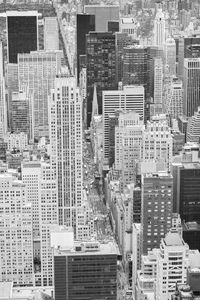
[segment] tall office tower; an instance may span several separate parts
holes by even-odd
[[[21,92],[13,92],[12,95],[12,114],[11,131],[15,133],[23,132],[27,134],[28,138],[29,139],[33,139],[33,97],[25,92],[19,91]]]
[[[181,80],[176,77],[172,77],[170,82],[167,87],[165,91],[164,98],[164,104],[166,113],[173,119],[178,119],[178,117],[183,115],[183,84]]]
[[[133,45],[134,43],[138,43],[138,41],[134,41],[127,33],[116,32],[115,34],[116,52],[116,84],[118,84],[118,82],[121,82],[123,77],[123,48],[128,46],[129,45]]]
[[[87,74],[87,125],[89,128],[91,119],[92,105],[94,83],[97,87],[97,95],[98,99],[99,113],[102,114],[102,90],[113,90],[117,88],[115,74],[116,74],[115,61],[116,54],[115,53],[115,35],[110,32],[91,32],[86,35]]]
[[[163,62],[161,57],[159,58],[154,58],[154,115],[161,114],[163,110]]]
[[[7,19],[7,34],[8,56],[8,63],[17,63],[17,57],[18,53],[29,53],[38,49],[38,26],[37,22],[38,16],[38,11],[6,11]]]
[[[58,215],[57,211],[58,209],[57,198],[56,175],[50,164],[46,162],[36,161],[31,161],[22,163],[22,179],[27,188],[27,199],[32,205],[33,227],[33,252],[34,258],[37,258],[41,263],[41,268],[40,272],[35,272],[35,286],[53,286],[53,261],[52,250],[50,244],[50,224],[57,224],[58,220]]]
[[[56,17],[45,17],[44,20],[44,50],[47,51],[54,50],[59,50],[59,33],[58,22]]]
[[[123,56],[123,84],[126,85],[143,85],[145,89],[145,93],[147,93],[148,89],[149,81],[148,58],[148,48],[140,45],[133,45],[135,46],[130,46],[124,47]]]
[[[122,90],[108,91],[103,91],[103,120],[104,140],[103,144],[104,154],[104,159],[105,161],[109,160],[109,116],[113,114],[114,115],[116,110],[121,109],[126,111],[133,110],[139,114],[142,120],[144,120],[144,87],[142,86],[133,86],[129,85],[131,86],[124,86]]]
[[[100,244],[97,242],[87,242],[80,244],[75,244],[74,249],[55,251],[54,258],[55,282],[55,300],[60,300],[64,299],[68,300],[99,299],[117,300],[117,260],[119,253],[116,245],[112,242],[108,244]],[[76,278],[72,275],[76,272]]]
[[[159,172],[154,174],[146,174],[142,175],[142,209],[141,214],[142,236],[142,250],[143,254],[147,254],[148,250],[152,250],[154,248],[158,248],[162,239],[171,227],[171,223],[173,206],[173,178],[171,174],[166,172]]]
[[[173,139],[172,138],[171,129],[168,125],[167,120],[161,120],[157,119],[159,120],[154,120],[151,122],[148,121],[147,124],[146,129],[143,134],[143,161],[146,162],[150,162],[154,161],[158,165],[159,165],[162,170],[170,170],[171,163],[172,159]]]
[[[123,17],[121,18],[120,19],[120,32],[125,33],[126,33],[131,37],[134,39],[138,38],[137,37],[137,35],[138,23],[136,19],[129,17]]]
[[[193,116],[189,118],[188,122],[187,133],[187,142],[191,142],[198,143],[200,142],[200,107],[198,107],[198,109],[194,114]]]
[[[95,30],[98,32],[108,32],[108,22],[111,21],[119,21],[119,6],[109,5],[85,5],[84,8],[84,12],[85,14],[94,15],[95,17]]]
[[[129,111],[127,112],[123,112],[119,113],[118,124],[115,129],[115,168],[121,171],[123,185],[125,185],[136,181],[136,163],[140,161],[142,156],[142,140],[143,132],[145,128],[144,124],[142,120],[140,120],[140,115],[134,111]]]
[[[153,32],[154,36],[154,44],[155,46],[164,47],[165,42],[166,28],[165,29],[166,25],[165,16],[161,9],[159,9],[156,15],[154,22],[154,28]]]
[[[82,104],[78,88],[77,87],[75,77],[66,77],[64,75],[55,79],[55,88],[51,95],[50,115],[49,113],[51,153],[52,166],[56,170],[58,193],[58,205],[59,225],[73,226],[76,235],[77,214],[77,210],[82,204]]]
[[[189,259],[188,255],[189,249],[188,245],[184,242],[182,238],[178,232],[172,229],[161,242],[160,247],[160,252],[157,258],[157,266],[156,285],[156,289],[155,293],[156,295],[156,299],[160,299],[165,300],[171,299],[171,296],[174,292],[177,284],[185,284],[187,281],[187,268],[189,264]]]
[[[171,37],[170,37],[166,39],[165,46],[165,64],[167,65],[168,69],[168,73],[171,77],[171,75],[176,75],[176,45],[175,40]]]
[[[189,143],[184,147],[183,152],[177,163],[176,160],[172,163],[173,174],[174,180],[174,211],[179,213],[182,220],[188,222],[199,221],[200,217],[199,202],[200,204],[200,166],[198,154],[199,152],[199,145],[193,143]]]
[[[18,78],[18,65],[16,64],[12,64],[8,63],[7,65],[6,84],[8,92],[8,101],[7,105],[8,109],[7,115],[8,119],[8,126],[9,130],[11,130],[12,114],[12,94],[13,92],[17,92],[19,91]]]
[[[86,34],[87,34],[91,31],[95,31],[95,17],[94,15],[84,14],[77,14],[76,18],[77,30],[76,39],[77,53],[76,51],[77,56],[76,61],[77,59],[77,82],[79,82],[79,75],[81,70],[80,67],[80,55],[85,55],[86,53]]]
[[[34,138],[39,138],[44,136],[49,137],[48,116],[48,96],[51,90],[54,86],[55,77],[58,73],[60,69],[61,65],[62,51],[40,51],[36,52],[32,52],[29,54],[18,54],[18,66],[19,86],[20,90],[24,90],[28,89],[29,94],[33,95],[33,111],[34,121],[33,119],[34,127]]]
[[[178,66],[177,70],[178,74],[178,77],[183,80],[184,76],[184,58],[196,58],[200,57],[200,53],[199,49],[200,39],[199,37],[191,36],[189,37],[183,37],[179,38],[177,47],[178,57]]]
[[[3,138],[4,138],[7,132],[7,109],[6,104],[5,87],[5,83],[4,70],[4,66],[3,49],[3,45],[1,41],[0,43],[0,137]]]
[[[12,281],[15,286],[20,285],[32,286],[34,284],[33,273],[33,255],[32,232],[32,211],[31,204],[27,200],[27,195],[26,186],[19,180],[11,175],[5,173],[0,175],[0,186],[1,192],[0,196],[1,200],[0,208],[1,206],[0,218],[1,216],[0,231],[0,281]]]
[[[184,89],[183,106],[183,112],[186,116],[190,117],[194,115],[194,113],[197,109],[200,104],[200,58],[188,58],[184,59],[184,78],[183,85]]]
[[[141,266],[141,237],[142,239],[141,224],[139,223],[133,223],[132,226],[132,258],[133,256],[132,265],[132,272],[133,278],[132,277],[133,295],[135,292],[134,290],[136,285],[137,271],[140,270]]]

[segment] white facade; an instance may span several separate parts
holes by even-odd
[[[176,284],[183,284],[187,282],[187,268],[189,264],[189,248],[187,244],[183,240],[179,234],[176,230],[171,230],[161,242],[160,248],[160,252],[158,256],[157,270],[156,285],[156,300],[169,300],[176,287]]]
[[[136,19],[128,17],[122,17],[124,18],[120,18],[120,32],[125,33],[126,33],[134,39],[138,38],[137,37],[137,35],[138,23]]]
[[[134,111],[123,112],[119,113],[118,126],[115,127],[115,168],[122,171],[122,179],[124,185],[129,183],[135,180],[136,174],[136,163],[140,161],[142,156],[142,137],[145,127],[142,120],[140,120],[140,115]]]
[[[146,130],[144,131],[143,136],[143,162],[149,162],[154,161],[158,164],[161,164],[163,170],[169,170],[171,165],[172,157],[173,144],[173,140],[170,127],[168,125],[167,120],[159,120],[157,121],[147,122]]]
[[[61,67],[62,51],[34,51],[29,54],[18,54],[18,74],[19,84],[20,90],[26,90],[28,87],[28,93],[33,95],[34,106],[33,104],[34,112],[33,111],[34,118],[33,122],[34,124],[34,137],[49,136],[48,117],[48,98],[50,91],[54,86],[55,77],[58,73]]]
[[[154,46],[164,47],[165,41],[165,35],[166,30],[165,25],[165,18],[164,14],[161,9],[159,9],[156,15],[154,22],[154,32],[153,30],[154,38]]]
[[[32,225],[32,211],[31,204],[27,202],[27,193],[25,184],[8,174],[1,174],[0,177],[0,245],[0,281],[8,281],[13,282],[14,285],[34,285],[33,274],[33,254]]]
[[[162,113],[163,97],[163,65],[162,58],[160,57],[156,58],[154,58],[154,115],[156,115]]]
[[[59,32],[57,18],[55,17],[45,17],[44,20],[44,49],[45,51],[54,50],[59,50]]]
[[[8,144],[8,150],[13,150],[15,148],[21,151],[27,149],[28,145],[28,139],[27,134],[26,134],[23,132],[19,133],[8,133],[6,136],[5,140]]]
[[[200,141],[200,107],[198,107],[198,109],[194,114],[193,116],[189,118],[188,122],[187,131],[187,142],[192,142],[199,143]]]
[[[133,110],[138,113],[141,117],[142,120],[144,120],[144,87],[142,86],[133,86],[129,85],[131,86],[124,86],[122,90],[110,91],[103,91],[103,119],[104,141],[103,145],[104,155],[104,159],[108,159],[109,157],[109,115],[114,114],[116,110],[117,110],[121,109],[126,111]]]
[[[169,76],[176,75],[176,44],[174,39],[170,37],[166,39],[165,48],[165,63],[168,68]]]
[[[77,87],[75,77],[67,77],[64,75],[55,79],[55,89],[52,91],[50,99],[50,111],[49,115],[51,152],[51,163],[56,172],[56,182],[58,189],[58,207],[59,225],[66,225],[74,228],[76,235],[77,214],[77,210],[82,204],[82,105],[78,88]]]
[[[166,113],[170,115],[171,118],[176,119],[180,116],[183,115],[183,86],[182,81],[175,77],[173,77],[170,82],[166,89],[165,94],[165,103]]]

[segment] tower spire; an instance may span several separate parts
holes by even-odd
[[[96,115],[98,115],[98,105],[97,94],[96,83],[94,83],[93,99],[92,106],[92,118]]]

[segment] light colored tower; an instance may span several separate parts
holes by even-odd
[[[177,284],[185,284],[187,281],[187,269],[189,265],[189,246],[185,243],[180,235],[176,230],[172,229],[161,242],[160,247],[160,252],[157,258],[157,265],[156,288],[156,299],[161,299],[166,300],[171,299],[171,295],[174,293]]]
[[[169,71],[168,71],[170,76],[172,75],[176,75],[176,45],[175,40],[171,37],[170,37],[166,39],[165,46],[165,63],[167,66]]]
[[[104,139],[103,143],[104,153],[104,159],[105,161],[109,159],[109,116],[113,114],[114,116],[116,109],[121,109],[126,111],[133,110],[139,114],[142,120],[144,120],[144,87],[142,86],[135,86],[131,85],[129,86],[124,86],[122,90],[110,91],[103,91],[103,121]]]
[[[199,143],[200,139],[200,107],[198,107],[198,109],[194,114],[194,116],[190,117],[188,121],[187,134],[187,142],[190,142]]]
[[[68,77],[65,75],[55,78],[55,88],[52,92],[50,99],[51,104],[50,107],[50,131],[51,153],[51,162],[56,171],[58,191],[58,205],[59,225],[73,226],[76,235],[77,214],[77,210],[82,204],[82,105],[79,90],[77,87],[75,77]]]
[[[5,84],[4,69],[3,52],[3,45],[1,41],[0,43],[0,137],[3,138],[5,137],[7,130],[7,113],[5,95]]]
[[[18,70],[19,86],[20,90],[26,91],[28,88],[28,94],[33,95],[33,103],[34,101],[33,109],[34,121],[33,119],[34,127],[34,137],[38,138],[44,136],[49,137],[48,114],[48,97],[50,90],[54,87],[54,83],[55,77],[58,73],[61,67],[62,51],[51,51],[47,52],[43,51],[36,51],[29,54],[18,54]]]
[[[156,58],[154,58],[154,115],[161,114],[163,109],[162,107],[163,105],[163,69],[163,65],[162,58],[160,57]]]
[[[172,159],[172,155],[173,141],[170,127],[169,127],[166,119],[162,120],[158,118],[158,120],[154,120],[151,122],[148,121],[147,124],[146,129],[143,134],[143,161],[146,162],[155,162],[159,165],[162,170],[170,170],[170,167]]]
[[[1,218],[0,227],[0,281],[8,281],[13,282],[14,285],[34,285],[33,272],[33,252],[32,229],[32,212],[31,203],[28,203],[26,186],[21,181],[9,174],[0,174],[0,191],[1,189],[0,198],[0,220]]]
[[[122,178],[124,186],[136,180],[136,163],[140,161],[142,154],[142,135],[145,128],[141,119],[140,121],[140,115],[134,111],[130,111],[124,112],[119,113],[118,124],[115,128],[115,168],[122,171]]]
[[[57,18],[55,17],[45,17],[44,20],[44,50],[48,51],[51,50],[59,50],[59,34]]]
[[[173,77],[170,82],[166,89],[164,97],[164,103],[166,111],[166,112],[171,118],[175,118],[177,119],[178,117],[183,115],[183,86],[182,81],[175,77]]]
[[[193,116],[195,111],[197,110],[197,108],[200,104],[200,95],[199,91],[200,87],[200,58],[185,58],[184,61],[184,78],[183,82],[184,86],[183,109],[184,114],[189,117]]]
[[[166,33],[165,26],[165,18],[164,14],[161,9],[159,9],[156,15],[154,22],[154,46],[163,47],[164,47],[165,41],[165,31]]]

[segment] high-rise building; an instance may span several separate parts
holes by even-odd
[[[156,164],[160,165],[160,169],[165,170],[170,170],[171,163],[172,159],[173,141],[171,132],[171,128],[169,127],[166,118],[165,120],[161,120],[157,119],[159,120],[152,120],[150,123],[148,120],[147,125],[145,130],[143,133],[143,158],[142,158],[144,162],[156,162]]]
[[[8,101],[7,105],[8,109],[7,115],[8,119],[8,126],[9,130],[11,130],[12,116],[12,94],[13,92],[17,92],[19,91],[18,76],[18,65],[16,64],[8,63],[7,66],[6,78],[6,82],[8,93]]]
[[[187,134],[187,142],[191,142],[198,143],[200,142],[200,106],[199,106],[197,111],[195,111],[194,115],[188,119]]]
[[[49,137],[48,114],[48,96],[51,90],[54,86],[55,77],[58,73],[60,69],[61,65],[62,51],[40,51],[36,52],[32,52],[29,54],[18,54],[18,66],[19,86],[20,90],[27,90],[29,94],[33,95],[33,110],[34,138],[38,138],[44,136]]]
[[[161,57],[159,58],[154,58],[154,115],[161,114],[163,110],[163,62]]]
[[[141,224],[139,223],[133,223],[132,228],[132,254],[133,258],[132,265],[132,272],[133,276],[132,281],[132,285],[135,289],[136,281],[137,271],[140,270],[141,266],[141,239],[142,235],[141,228]],[[134,294],[134,291],[133,292]]]
[[[1,41],[0,43],[0,126],[1,128],[0,133],[0,137],[3,138],[4,138],[7,131],[7,107],[5,95],[5,85],[4,68],[4,64],[3,49],[3,45]]]
[[[161,9],[159,9],[156,15],[154,22],[154,44],[155,46],[164,47],[165,41],[166,30],[165,26],[166,26],[165,16]]]
[[[124,47],[123,54],[123,84],[126,85],[143,85],[145,89],[145,93],[147,93],[148,83],[149,85],[148,74],[148,48],[140,45],[133,45],[135,46],[130,46]]]
[[[185,222],[189,222],[198,221],[200,217],[199,209],[200,197],[200,165],[198,156],[199,150],[199,145],[191,143],[185,145],[183,152],[178,162],[174,161],[172,164],[173,169],[174,187],[174,210],[180,214],[181,219],[185,221]]]
[[[33,98],[31,95],[27,95],[27,94],[28,93],[20,91],[22,92],[13,92],[12,95],[12,114],[11,131],[15,133],[18,133],[23,132],[27,135],[29,139],[33,139]]]
[[[64,299],[69,300],[100,299],[117,300],[117,260],[119,253],[117,246],[112,241],[108,244],[100,244],[97,242],[87,242],[80,244],[74,244],[74,248],[69,250],[60,249],[60,251],[55,250],[54,254],[55,286],[55,300],[60,300]]]
[[[120,18],[120,32],[125,33],[126,33],[134,39],[138,38],[137,37],[137,35],[138,23],[136,19],[129,17],[122,17],[124,18]]]
[[[113,90],[117,88],[115,74],[116,74],[115,61],[116,54],[115,51],[115,35],[110,32],[91,32],[86,35],[86,44],[87,66],[87,126],[89,127],[91,119],[93,94],[94,84],[96,84],[97,90],[97,94],[99,110],[100,115],[102,112],[102,90]]]
[[[38,11],[6,11],[7,19],[7,32],[8,54],[8,63],[17,63],[17,57],[18,53],[28,53],[38,50],[38,23],[37,25]]]
[[[118,82],[121,82],[123,77],[123,49],[129,45],[133,45],[135,42],[137,45],[138,41],[132,39],[132,37],[127,34],[129,33],[125,33],[117,32],[116,34],[115,32],[116,54],[116,84],[118,84]]]
[[[176,75],[176,45],[175,40],[171,37],[170,37],[166,39],[165,46],[165,63],[168,68],[168,73],[171,77],[171,75]]]
[[[163,172],[159,172],[154,174],[146,174],[142,175],[142,209],[141,214],[142,236],[142,250],[143,254],[147,254],[148,250],[159,247],[161,240],[169,230],[171,227],[172,214],[173,206],[173,178],[171,174]]]
[[[98,32],[108,32],[108,22],[111,21],[119,21],[119,6],[109,5],[85,5],[84,8],[84,13],[95,16],[95,30]]]
[[[118,124],[115,129],[115,168],[121,171],[122,181],[124,186],[132,182],[136,182],[136,164],[141,160],[142,154],[142,140],[143,132],[145,128],[139,114],[134,111],[123,112],[119,113]]]
[[[33,269],[33,261],[32,222],[32,210],[31,203],[28,203],[26,186],[21,181],[9,174],[5,173],[6,174],[0,174],[0,187],[1,191],[0,195],[1,201],[0,208],[1,206],[0,217],[1,218],[0,229],[0,281],[10,281],[16,286],[22,285],[23,286],[31,286],[34,284]]]
[[[80,66],[80,55],[85,55],[86,53],[86,34],[87,34],[91,31],[95,31],[95,15],[83,14],[77,14],[76,20],[77,26],[76,44],[77,46],[77,81],[79,82]]]
[[[184,88],[183,107],[183,111],[186,116],[190,117],[194,115],[194,113],[197,109],[200,104],[200,58],[185,58],[184,61],[184,79],[183,84]]]
[[[47,51],[54,50],[59,50],[59,35],[58,22],[56,17],[45,17],[44,20],[44,50]]]
[[[166,88],[164,98],[164,104],[166,112],[172,119],[178,119],[178,117],[183,115],[183,84],[181,80],[176,77],[172,77],[170,82]]]
[[[82,105],[78,88],[77,87],[75,77],[67,77],[64,75],[55,79],[55,89],[52,91],[50,99],[50,109],[49,114],[51,153],[51,163],[56,172],[56,182],[58,189],[58,207],[59,225],[73,226],[76,235],[76,224],[78,223],[77,210],[82,204]]]
[[[131,85],[129,86],[124,86],[122,90],[108,91],[103,91],[103,117],[104,139],[103,145],[104,149],[104,159],[107,160],[109,159],[109,117],[112,113],[114,115],[116,110],[121,109],[126,111],[133,110],[139,114],[142,120],[144,120],[144,87],[142,86],[135,86]]]
[[[187,268],[189,264],[189,259],[188,255],[189,249],[188,245],[185,243],[180,235],[177,231],[172,229],[161,242],[160,247],[160,252],[157,258],[158,259],[157,264],[156,289],[156,298],[166,300],[171,299],[171,296],[174,292],[177,284],[185,284],[187,281]]]

